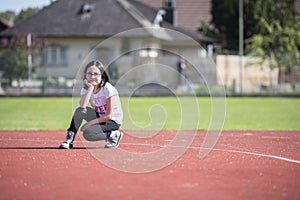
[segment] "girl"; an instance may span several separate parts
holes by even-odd
[[[114,86],[109,83],[109,79],[107,74],[104,70],[104,67],[102,63],[98,61],[93,61],[88,63],[84,70],[84,82],[85,86],[81,89],[81,93],[80,106],[75,111],[68,129],[65,141],[59,146],[60,148],[69,149],[73,147],[73,142],[77,132],[82,123],[83,119],[88,122],[81,127],[84,138],[89,141],[107,140],[105,148],[117,147],[124,133],[118,131],[123,119],[123,114],[118,93]],[[89,101],[93,108],[87,106]]]

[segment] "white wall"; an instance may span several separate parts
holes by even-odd
[[[261,66],[258,59],[256,59],[244,56],[242,58],[242,64],[240,68],[240,57],[235,55],[218,55],[216,59],[216,63],[218,76],[218,84],[219,84],[231,87],[235,86],[236,91],[240,91],[240,84],[242,84],[243,91],[254,92],[259,90],[262,85],[267,87],[271,86],[276,86],[278,83],[278,69],[276,68],[271,70],[269,66],[269,62],[264,62]]]

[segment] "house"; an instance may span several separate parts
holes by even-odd
[[[213,42],[212,39],[172,24],[172,13],[173,7],[172,3],[166,3],[165,9],[156,9],[145,4],[134,0],[57,0],[30,17],[1,33],[1,36],[9,36],[15,33],[29,33],[35,36],[43,38],[48,41],[48,48],[40,59],[40,65],[36,71],[37,77],[42,78],[50,76],[72,78],[80,76],[84,65],[92,59],[101,60],[106,66],[113,81],[121,87],[121,92],[130,93],[129,88],[138,88],[146,84],[156,83],[173,89],[184,83],[203,84],[216,84],[216,70],[211,58],[207,57],[206,51],[201,47]],[[178,60],[183,57],[187,63],[184,73],[178,73]]]
[[[136,0],[138,1],[146,4],[154,8],[158,9],[162,7],[167,3],[168,3],[172,2],[174,7],[174,25],[180,27],[184,28],[191,31],[197,31],[197,30],[200,26],[200,22],[203,21],[207,23],[205,24],[209,24],[212,18],[211,13],[211,0],[169,0],[165,1],[159,0],[150,0],[152,1],[144,0]]]

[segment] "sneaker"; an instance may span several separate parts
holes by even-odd
[[[74,148],[73,147],[73,142],[75,138],[75,134],[76,135],[74,132],[70,131],[68,131],[66,135],[66,137],[65,141],[61,144],[60,144],[59,148],[68,149]]]
[[[118,147],[119,144],[123,136],[123,133],[117,130],[116,131],[112,131],[109,138],[108,138],[107,142],[105,146],[105,148],[113,148]]]

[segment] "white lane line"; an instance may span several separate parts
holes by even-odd
[[[252,155],[264,157],[280,160],[293,163],[300,164],[300,160],[293,159],[280,156],[273,155],[260,153],[247,151],[237,150],[224,149],[214,148],[211,149],[207,148],[202,148],[202,149],[214,151],[220,151],[225,152],[236,153]],[[189,147],[183,146],[167,145],[151,144],[133,143],[121,143],[125,145],[140,146],[159,147],[163,148],[167,147],[178,148],[195,149],[199,149],[200,151],[200,147],[190,146]]]
[[[266,139],[290,139],[290,137],[282,136],[261,136],[261,138]]]
[[[300,164],[300,160],[289,158],[273,155],[260,153],[252,152],[248,151],[236,150],[213,148],[212,149],[206,148],[202,148],[202,149],[214,151],[218,151],[236,153],[245,154],[258,156],[276,159],[293,163]],[[140,146],[160,147],[163,148],[168,147],[177,148],[196,149],[201,149],[200,147],[190,146],[188,147],[184,146],[166,145],[152,144],[134,143],[122,143],[123,145]],[[42,140],[22,139],[15,139],[10,138],[4,140],[14,140],[33,141],[40,141]],[[53,141],[59,141],[57,140],[50,140]],[[233,148],[237,148],[235,147],[230,147]],[[1,138],[0,140],[1,142]]]
[[[216,149],[212,149],[212,150],[228,152],[234,153],[238,153],[252,155],[264,157],[276,159],[285,161],[293,163],[300,164],[300,160],[293,159],[279,156],[274,155],[266,154],[251,152],[244,151],[232,150],[218,149],[214,148]]]

